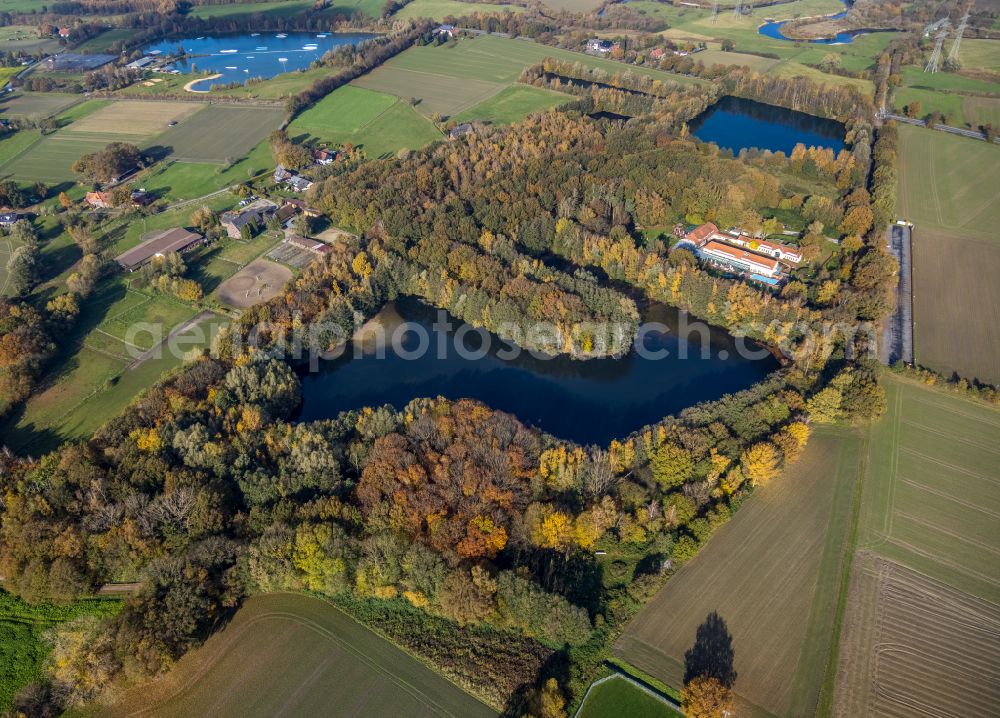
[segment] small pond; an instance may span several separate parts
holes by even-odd
[[[880,31],[868,29],[857,29],[841,32],[832,37],[807,40],[798,40],[784,35],[782,28],[789,20],[767,22],[759,27],[759,33],[771,38],[795,42],[807,42],[813,44],[823,44],[827,45],[846,44],[853,42],[854,38],[861,35]],[[827,16],[826,20],[838,20],[847,16],[847,10]],[[849,7],[853,4],[853,0],[841,0]]]
[[[831,148],[835,153],[844,148],[845,127],[838,122],[767,104],[730,96],[726,96],[691,122],[690,130],[693,135],[704,142],[713,142],[722,148],[729,149],[738,154],[743,149],[756,148],[790,155],[796,144],[801,143],[808,147],[813,146]]]
[[[269,78],[279,74],[306,68],[326,53],[340,46],[358,44],[376,35],[361,33],[322,33],[300,32],[280,33],[270,31],[258,33],[228,34],[168,39],[146,47],[143,51],[148,54],[176,54],[182,50],[187,56],[173,63],[173,67],[183,73],[208,72],[219,77],[197,83],[192,88],[200,91],[207,91],[214,85],[223,85],[236,81],[243,82],[252,77]]]
[[[340,411],[387,404],[400,408],[417,397],[474,398],[559,437],[583,443],[604,444],[696,403],[748,388],[779,367],[777,360],[759,344],[741,341],[692,320],[687,324],[704,327],[701,333],[690,331],[689,340],[679,337],[679,312],[663,305],[649,306],[644,320],[662,325],[644,334],[645,357],[633,352],[620,359],[573,360],[567,357],[536,357],[522,350],[515,359],[504,356],[511,346],[491,334],[460,330],[464,323],[408,297],[386,306],[376,319],[386,335],[399,331],[402,353],[414,352],[416,358],[404,358],[388,347],[381,359],[362,341],[338,359],[321,363],[320,371],[303,376],[303,404],[298,419],[304,421],[335,417]],[[429,352],[416,352],[423,339],[416,333],[422,330],[428,340]],[[439,317],[446,318],[453,328],[434,327]],[[650,353],[666,349],[666,357],[655,358]],[[483,337],[489,337],[489,346],[484,348]]]

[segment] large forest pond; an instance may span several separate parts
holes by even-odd
[[[220,77],[196,83],[193,88],[207,91],[213,85],[222,85],[237,81],[242,82],[253,77],[268,79],[278,74],[306,68],[331,50],[344,45],[355,45],[376,36],[363,33],[352,34],[296,32],[282,33],[270,32],[231,34],[167,39],[145,48],[144,52],[150,54],[177,54],[181,50],[187,56],[172,65],[182,73],[207,72]]]
[[[692,121],[689,126],[692,134],[704,142],[713,142],[720,147],[739,153],[742,149],[757,148],[763,150],[780,151],[790,155],[796,144],[831,148],[835,153],[844,148],[845,127],[838,122],[783,108],[727,95]]]
[[[743,343],[720,330],[690,331],[690,342],[678,336],[679,318],[677,311],[663,305],[653,305],[646,311],[645,322],[657,322],[669,328],[666,332],[658,329],[644,333],[644,354],[667,349],[666,358],[642,357],[634,351],[620,359],[573,360],[567,357],[541,358],[523,351],[514,359],[502,358],[511,345],[489,334],[490,347],[483,351],[482,336],[465,328],[465,336],[459,336],[463,323],[441,312],[453,328],[434,327],[439,311],[408,297],[387,306],[375,320],[388,337],[396,330],[402,337],[402,353],[414,352],[416,358],[405,359],[388,348],[380,359],[364,341],[303,379],[304,403],[298,418],[303,421],[334,417],[341,411],[389,403],[399,409],[416,397],[472,398],[517,416],[521,420],[559,437],[579,442],[604,444],[689,406],[747,388],[779,367],[777,361],[764,348],[750,341]],[[430,351],[418,352],[421,328],[429,340]],[[467,356],[462,357],[456,346],[464,347]],[[439,343],[447,348],[439,358]]]

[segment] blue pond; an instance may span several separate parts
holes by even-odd
[[[845,44],[853,42],[854,38],[871,31],[865,30],[851,30],[838,33],[833,37],[810,40],[806,41],[812,44],[824,44],[828,45],[841,44]],[[759,33],[775,39],[791,41],[796,41],[795,39],[785,36],[782,31],[782,27],[786,24],[787,21],[777,21],[766,23],[759,28]],[[826,18],[830,20],[837,20],[843,18],[847,15],[846,11],[831,15]],[[842,1],[848,6],[852,3],[847,0]]]
[[[205,80],[195,84],[194,89],[207,92],[213,85],[223,85],[236,81],[243,82],[252,77],[269,78],[282,73],[306,68],[313,62],[320,59],[325,53],[344,45],[356,45],[375,36],[370,34],[313,33],[303,32],[278,33],[271,31],[267,32],[180,38],[165,40],[145,48],[147,54],[177,54],[181,50],[188,56],[175,62],[174,68],[184,73],[191,73],[193,65],[197,72],[206,72],[222,75],[212,80]]]
[[[730,96],[726,96],[695,119],[690,124],[691,133],[701,141],[714,143],[737,154],[744,149],[754,148],[776,152],[780,151],[789,156],[797,143],[801,143],[808,147],[813,146],[831,148],[835,153],[844,148],[845,128],[838,122],[762,103]]]
[[[632,352],[621,358],[571,359],[565,356],[541,358],[522,351],[515,357],[507,356],[511,345],[490,334],[469,332],[463,323],[412,298],[403,298],[383,309],[376,321],[388,337],[397,331],[402,338],[400,352],[388,347],[382,357],[363,341],[359,355],[349,350],[341,358],[324,363],[319,372],[305,374],[302,387],[303,403],[298,419],[302,422],[335,417],[342,411],[392,403],[398,410],[417,397],[474,398],[559,437],[579,442],[605,444],[689,406],[747,388],[779,367],[771,353],[752,341],[741,342],[723,331],[702,325],[700,330],[689,331],[677,311],[655,303],[646,310],[645,321],[653,323],[642,344],[651,354]],[[421,342],[418,333],[424,336],[428,351],[418,352]]]

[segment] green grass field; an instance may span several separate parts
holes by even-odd
[[[52,37],[40,37],[37,27],[29,25],[11,25],[0,28],[0,51],[6,52],[13,51],[23,51],[33,53],[50,53],[58,50],[59,46],[58,40]],[[6,11],[9,3],[5,0],[0,9]]]
[[[305,135],[323,141],[361,146],[370,159],[393,155],[401,149],[418,149],[436,140],[442,139],[442,135],[432,123],[418,113],[407,103],[387,94],[349,85],[336,90],[294,120],[287,129],[291,137]]]
[[[0,712],[10,710],[12,699],[21,688],[41,676],[44,662],[49,652],[49,648],[44,639],[46,632],[64,622],[87,615],[104,616],[113,614],[121,607],[121,601],[101,599],[82,600],[63,606],[48,604],[30,604],[0,588]]]
[[[725,526],[714,535],[696,557],[681,568],[635,618],[615,645],[615,654],[671,686],[680,687],[684,672],[684,652],[694,644],[696,629],[711,611],[718,611],[732,633],[738,677],[734,687],[742,716],[798,716],[811,714],[817,702],[826,671],[837,616],[839,588],[847,562],[853,498],[858,479],[862,442],[857,433],[838,429],[817,430],[800,461],[779,478],[759,489]]]
[[[458,114],[454,119],[459,122],[477,121],[486,121],[496,124],[509,124],[517,122],[530,114],[547,110],[572,101],[572,97],[564,94],[530,86],[517,84],[509,86],[492,97]]]
[[[1000,381],[1000,357],[995,348],[1000,345],[1000,289],[994,279],[1000,268],[1000,247],[995,230],[1000,218],[1000,204],[996,203],[995,188],[1000,179],[1000,147],[971,139],[904,125],[900,129],[901,140],[898,209],[900,216],[916,223],[913,236],[915,345],[917,363],[943,372],[994,383]]]
[[[959,58],[964,69],[979,69],[1000,72],[1000,42],[993,40],[971,38],[963,40],[960,49]]]
[[[646,75],[659,80],[686,83],[695,80],[652,69],[641,68],[527,41],[487,36],[472,39],[463,39],[452,45],[414,47],[395,57],[387,63],[355,81],[355,86],[394,95],[406,100],[417,100],[417,110],[427,116],[439,115],[443,118],[458,116],[468,119],[489,119],[490,112],[502,112],[508,121],[515,119],[511,111],[520,102],[526,101],[527,95],[523,94],[516,100],[510,97],[498,98],[497,103],[508,102],[506,109],[488,104],[492,98],[515,83],[524,69],[549,57],[557,58],[612,72],[629,72]],[[479,118],[467,112],[484,103],[487,111]]]
[[[920,103],[919,117],[923,117],[932,112],[939,112],[944,115],[946,123],[957,126],[975,126],[1000,119],[1000,82],[968,77],[949,72],[925,73],[921,67],[909,66],[901,69],[902,85],[894,94],[893,105],[898,110],[915,101]],[[992,45],[976,47],[971,51],[979,63],[986,64],[993,61]],[[991,43],[1000,46],[1000,41],[974,40],[969,42]]]
[[[93,53],[104,53],[108,51],[114,43],[127,40],[137,33],[137,30],[129,28],[115,28],[110,29],[99,35],[88,40],[74,48],[74,52]]]
[[[936,715],[944,705],[949,715],[990,715],[1000,703],[1000,668],[995,660],[1000,614],[1000,532],[1000,490],[995,473],[1000,451],[996,439],[1000,432],[1000,410],[906,380],[890,379],[887,383],[889,414],[871,430],[870,448],[858,534],[858,550],[845,617],[833,711],[835,715]]]
[[[73,163],[82,155],[103,149],[111,140],[104,136],[98,136],[58,132],[50,135],[42,137],[0,166],[0,177],[11,178],[24,182],[42,181],[50,184],[79,179],[70,169]]]
[[[264,107],[211,105],[176,126],[168,129],[156,138],[156,144],[169,149],[170,157],[176,160],[223,163],[243,157],[279,126],[284,115],[281,109]]]
[[[132,715],[137,709],[150,716],[205,715],[246,718],[282,715],[321,715],[336,718],[351,716],[381,716],[486,718],[495,712],[331,605],[320,599],[290,594],[275,594],[251,597],[226,628],[210,638],[203,647],[184,656],[165,677],[126,695],[120,703],[99,712],[106,716]]]
[[[311,9],[316,4],[311,0],[280,0],[272,2],[255,2],[235,3],[219,5],[202,5],[194,7],[189,13],[190,17],[207,18],[227,17],[236,15],[259,14],[269,17],[290,17]],[[338,10],[356,11],[371,17],[378,17],[384,5],[380,0],[338,0],[331,5]]]
[[[263,140],[248,153],[231,165],[226,165],[202,162],[167,161],[158,165],[140,178],[142,186],[159,197],[164,197],[170,200],[179,200],[196,198],[250,179],[273,170],[274,163],[268,140]]]
[[[575,718],[615,718],[619,716],[627,716],[631,718],[681,718],[681,714],[662,701],[648,694],[619,676],[614,676],[609,681],[593,686]]]
[[[523,12],[524,8],[520,6],[488,3],[471,3],[458,0],[413,0],[396,13],[393,17],[405,19],[425,17],[440,21],[449,16],[457,17],[482,13]]]
[[[43,119],[55,115],[81,100],[80,96],[67,93],[50,93],[17,91],[3,96],[0,100],[0,115],[13,118]]]

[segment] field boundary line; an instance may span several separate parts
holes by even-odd
[[[851,520],[844,549],[845,560],[841,574],[831,640],[822,682],[817,696],[816,716],[830,716],[834,706],[842,641],[843,624],[850,592],[856,557],[859,552],[858,545],[861,512],[864,498],[864,491],[870,459],[871,439],[869,430],[864,436],[863,443],[858,454],[860,459],[856,470],[855,485],[851,507]]]

